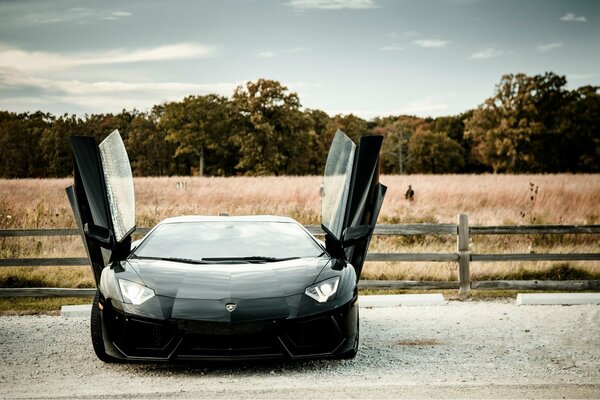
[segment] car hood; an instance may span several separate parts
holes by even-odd
[[[235,264],[195,264],[158,260],[128,260],[129,264],[135,269],[147,287],[154,289],[156,295],[182,299],[215,300],[227,298],[250,299],[280,298],[296,294],[304,293],[306,287],[312,284],[326,265],[330,262],[329,258],[306,258],[275,262],[255,264],[251,263]]]

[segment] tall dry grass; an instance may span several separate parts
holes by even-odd
[[[535,223],[572,224],[592,224],[600,222],[600,174],[489,175],[406,175],[384,176],[380,180],[389,187],[380,217],[381,223],[455,223],[457,213],[468,213],[472,225],[528,224],[534,216]],[[135,178],[138,226],[150,226],[167,217],[185,214],[213,215],[222,212],[238,215],[247,214],[270,214],[290,216],[305,224],[319,224],[320,206],[319,192],[321,177],[245,177],[223,178],[176,177]],[[34,179],[0,180],[0,228],[74,227],[74,222],[64,190],[73,180],[69,179]],[[410,183],[415,191],[415,202],[409,203],[404,198],[404,192]],[[531,201],[530,182],[539,188],[535,201]],[[178,181],[187,183],[185,191],[176,188]]]
[[[468,213],[471,225],[556,224],[598,224],[600,220],[600,174],[495,175],[417,175],[383,176],[380,180],[389,187],[379,223],[455,223],[457,213]],[[152,226],[166,217],[189,214],[214,215],[224,211],[234,215],[261,214],[287,215],[305,224],[318,224],[320,217],[320,177],[246,177],[224,178],[176,177],[135,178],[137,226]],[[0,180],[0,229],[74,227],[75,223],[64,190],[73,179],[22,179],[18,180]],[[592,235],[574,235],[558,238],[549,235],[542,237],[520,236],[503,236],[476,237],[472,245],[474,252],[600,252],[600,245]],[[80,239],[75,237],[0,238],[0,258],[27,257],[85,257]],[[456,267],[454,263],[369,263],[365,269],[365,277],[396,279],[455,279]],[[454,252],[455,238],[446,236],[375,238],[370,251],[385,252]],[[54,268],[19,269],[5,268],[0,271],[0,286],[10,277],[20,276],[22,282],[47,279],[53,286],[65,282],[72,286],[91,286],[91,275],[83,268],[84,279],[77,268],[72,268],[73,276],[67,279],[65,271]],[[541,262],[537,263],[474,263],[472,267],[474,278],[493,276],[526,276],[529,271],[544,271],[556,267],[558,263]],[[600,274],[600,267],[597,262],[568,263],[568,266]],[[415,191],[415,201],[409,202],[404,199],[404,192],[410,183]],[[176,188],[179,182],[186,182],[185,190]]]

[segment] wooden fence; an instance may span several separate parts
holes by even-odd
[[[562,281],[471,281],[470,270],[470,262],[542,261],[579,261],[600,260],[600,253],[544,253],[479,254],[469,251],[470,236],[484,235],[595,234],[600,234],[600,225],[532,225],[510,226],[469,226],[467,214],[459,214],[457,224],[401,224],[377,225],[374,235],[423,235],[440,234],[453,235],[457,237],[456,251],[452,253],[369,253],[366,261],[383,262],[456,262],[458,266],[458,281],[368,281],[362,280],[359,284],[360,288],[383,289],[457,289],[462,297],[468,296],[471,289],[558,290],[600,290],[600,280]],[[47,296],[92,296],[96,289],[43,288],[0,288],[0,297]],[[17,259],[0,259],[0,267],[33,266],[73,266],[88,265],[88,258],[19,258]],[[0,237],[63,236],[79,235],[78,229],[19,229],[15,230],[0,230]],[[323,234],[320,226],[312,225],[306,228],[315,235]],[[150,228],[138,228],[135,234],[146,234]]]

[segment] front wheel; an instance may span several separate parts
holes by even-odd
[[[107,354],[105,349],[102,330],[102,326],[101,315],[99,305],[99,299],[100,295],[99,290],[97,290],[93,301],[91,313],[91,320],[90,324],[91,330],[91,335],[93,347],[96,354],[99,359],[104,362],[113,362],[117,360],[115,358]]]

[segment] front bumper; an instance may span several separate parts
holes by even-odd
[[[179,319],[159,320],[127,314],[111,306],[110,302],[105,302],[102,312],[103,334],[106,352],[110,355],[120,359],[162,361],[183,360],[235,360],[285,358],[293,359],[334,357],[348,351],[354,346],[357,333],[358,304],[356,295],[351,301],[335,309],[309,316],[290,319],[284,318],[233,322],[200,321]]]

